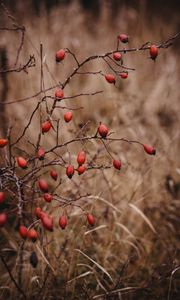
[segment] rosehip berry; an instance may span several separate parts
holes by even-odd
[[[36,230],[34,229],[29,229],[27,233],[28,238],[32,240],[34,242],[37,240],[38,236],[38,234]]]
[[[61,216],[59,219],[59,227],[60,225],[61,229],[65,229],[65,228],[67,225],[67,220],[66,216]]]
[[[48,120],[42,123],[42,133],[43,133],[47,132],[51,129],[52,125],[50,120]]]
[[[44,199],[45,201],[50,203],[51,202],[53,198],[52,195],[48,194],[50,193],[45,193],[44,195]]]
[[[42,211],[40,213],[40,217],[41,221],[43,218],[48,216],[47,213],[46,213]]]
[[[39,159],[39,160],[43,160],[45,156],[45,152],[44,148],[39,148],[37,155]]]
[[[143,146],[146,153],[150,155],[155,155],[156,153],[156,152],[155,148],[152,147],[146,144],[143,145]]]
[[[122,57],[121,53],[117,52],[113,54],[113,59],[117,61],[121,61]]]
[[[79,166],[77,170],[79,175],[83,174],[84,173],[86,169],[85,166],[81,165],[82,166]]]
[[[0,141],[0,148],[1,148],[5,147],[8,143],[8,140],[6,139],[1,138]]]
[[[18,166],[24,169],[28,168],[27,167],[27,160],[22,157],[18,157],[17,160],[17,162]]]
[[[71,121],[73,116],[72,112],[70,111],[66,112],[64,115],[64,119],[66,123],[67,121],[67,123]]]
[[[35,214],[39,219],[42,211],[40,207],[36,207],[34,211]]]
[[[0,192],[0,204],[4,202],[5,198],[5,196],[4,192]]]
[[[61,100],[64,96],[64,93],[62,89],[57,89],[55,92],[55,97],[57,100]]]
[[[62,61],[65,57],[65,53],[64,49],[60,49],[60,50],[56,52],[55,59],[56,57],[56,62],[58,62]]]
[[[55,170],[51,170],[50,175],[52,178],[53,179],[56,181],[58,176],[58,174]]]
[[[119,36],[118,34],[118,39],[123,43],[128,43],[129,39],[129,37],[125,34],[120,34]]]
[[[151,45],[149,52],[150,50],[150,56],[152,60],[155,60],[158,55],[158,49],[156,45]]]
[[[120,76],[123,80],[124,79],[128,78],[128,72],[122,72],[121,74],[120,72]]]
[[[107,135],[109,130],[106,125],[105,125],[101,123],[98,128],[98,132],[102,138],[106,138]]]
[[[21,225],[19,227],[19,232],[20,236],[24,239],[26,239],[28,235],[28,230],[25,226]]]
[[[69,176],[67,177],[71,179],[74,174],[74,166],[70,165],[66,167],[66,175]]]
[[[6,224],[7,220],[7,214],[5,213],[0,213],[0,227],[2,227]]]
[[[87,221],[89,225],[93,226],[95,223],[95,219],[93,215],[89,213],[87,215]]]
[[[77,161],[79,165],[80,165],[84,164],[86,159],[86,155],[84,151],[80,151],[77,157]]]
[[[44,228],[50,231],[53,231],[53,218],[49,216],[44,216],[42,219],[41,217],[41,221]]]
[[[115,76],[111,74],[106,74],[105,77],[106,81],[112,84],[112,83],[115,84],[116,80],[115,81]]]
[[[122,165],[120,160],[115,160],[114,158],[113,163],[114,168],[118,169],[119,170],[120,170]]]
[[[38,182],[39,187],[41,190],[41,191],[46,193],[47,191],[48,193],[49,186],[48,188],[48,184],[44,179],[40,179]]]

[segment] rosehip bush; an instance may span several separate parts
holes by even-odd
[[[125,167],[120,153],[114,153],[111,148],[112,143],[121,143],[130,146],[129,151],[136,147],[141,155],[147,155],[147,159],[151,160],[156,153],[156,147],[149,141],[132,140],[120,137],[118,131],[114,132],[113,124],[105,124],[100,120],[96,120],[96,125],[88,124],[88,120],[79,126],[80,130],[76,129],[76,110],[81,109],[74,106],[67,105],[65,101],[72,98],[75,103],[76,98],[86,96],[92,96],[101,92],[86,93],[82,90],[74,91],[74,95],[68,95],[67,87],[75,76],[96,75],[99,87],[106,85],[110,89],[116,89],[119,80],[123,82],[125,89],[129,79],[133,80],[134,69],[124,65],[125,57],[134,52],[146,52],[154,62],[158,63],[159,53],[170,46],[169,40],[163,43],[155,44],[146,43],[138,48],[129,47],[129,41],[133,42],[129,36],[123,33],[114,39],[117,46],[113,50],[100,55],[91,55],[80,62],[75,54],[66,48],[58,50],[53,57],[57,67],[62,68],[70,58],[75,61],[70,74],[55,86],[46,90],[42,88],[39,93],[40,99],[31,114],[25,127],[19,132],[14,134],[13,129],[9,131],[7,136],[0,138],[0,150],[4,159],[0,171],[1,176],[0,197],[0,227],[5,228],[13,219],[16,224],[14,230],[25,245],[32,242],[45,248],[48,244],[47,237],[52,236],[54,232],[62,229],[65,233],[72,228],[71,212],[78,207],[82,213],[75,217],[79,218],[85,227],[93,226],[98,228],[101,222],[101,216],[95,217],[99,212],[90,213],[88,206],[82,207],[81,201],[88,202],[91,193],[82,193],[81,187],[86,192],[86,185],[82,179],[99,181],[98,172],[105,170],[112,172],[116,176],[120,176]],[[36,129],[37,139],[35,143],[29,140],[29,132],[34,121],[35,114],[39,116],[39,125]],[[102,70],[96,72],[91,69],[90,65],[93,60],[103,61]],[[54,112],[68,110],[56,119]],[[49,147],[48,138],[55,135],[54,143]],[[76,130],[63,131],[64,126],[70,128],[74,126]],[[32,261],[35,255],[31,255],[30,259],[31,265],[38,265]],[[89,71],[82,72],[83,67],[88,65]],[[103,151],[105,160],[100,157]],[[34,150],[26,151],[30,146]],[[110,182],[105,178],[108,187]],[[85,177],[91,173],[93,177]],[[92,147],[96,148],[92,154]],[[150,59],[148,63],[154,63]],[[90,131],[86,129],[91,126]],[[74,184],[75,188],[71,189]]]
[[[129,34],[121,33],[117,37],[117,47],[113,50],[101,55],[94,55],[87,58],[80,62],[76,56],[76,54],[65,48],[58,50],[55,54],[55,60],[58,64],[63,61],[63,65],[68,60],[70,56],[74,59],[75,64],[70,75],[62,82],[56,85],[55,89],[48,89],[49,95],[44,96],[38,103],[35,109],[32,113],[26,127],[19,133],[18,138],[14,139],[12,132],[9,136],[0,138],[0,145],[1,151],[7,151],[7,156],[8,164],[2,168],[2,180],[0,196],[0,206],[6,203],[7,193],[13,188],[15,195],[15,200],[12,207],[10,207],[11,213],[7,209],[0,214],[0,227],[6,226],[8,220],[14,212],[19,224],[19,234],[24,239],[27,237],[34,242],[41,237],[41,227],[49,231],[53,231],[55,221],[53,215],[51,217],[48,212],[51,204],[55,202],[58,203],[59,213],[59,225],[62,229],[66,229],[67,223],[68,207],[75,205],[78,200],[85,197],[77,194],[71,199],[59,195],[58,188],[61,184],[61,180],[68,185],[78,174],[80,179],[92,170],[109,169],[114,168],[121,173],[123,166],[120,158],[116,158],[109,148],[109,143],[120,142],[139,145],[140,151],[144,151],[145,155],[156,155],[156,150],[153,145],[141,142],[118,137],[118,133],[113,133],[113,127],[105,125],[101,120],[97,120],[97,124],[93,135],[87,135],[84,126],[76,136],[72,135],[72,138],[63,142],[60,140],[61,128],[60,126],[61,118],[55,119],[53,113],[58,109],[67,109],[63,116],[66,127],[73,117],[73,109],[64,105],[64,101],[69,98],[75,100],[77,96],[83,96],[83,92],[74,95],[69,97],[65,91],[67,86],[75,75],[85,75],[80,71],[85,65],[93,60],[103,60],[106,64],[106,70],[97,72],[89,70],[87,74],[98,75],[103,76],[108,83],[113,84],[112,88],[116,89],[116,84],[117,80],[133,78],[133,74],[134,69],[125,66],[123,62],[124,58],[132,52],[141,51],[148,51],[151,59],[155,61],[160,51],[169,47],[172,41],[167,41],[158,45],[146,43],[138,48],[129,48],[128,44],[130,40]],[[94,158],[91,155],[90,151],[80,150],[78,154],[73,153],[68,150],[68,146],[72,144],[83,144],[86,150],[85,144],[91,141],[97,141],[102,145],[107,155],[107,160],[111,159],[109,164],[96,165],[96,156],[98,156],[98,151]],[[37,128],[38,134],[37,144],[33,144],[34,149],[34,153],[24,153],[21,147],[25,141],[27,136],[27,132],[34,120],[34,116],[36,112],[40,112],[43,105],[49,101],[49,106],[46,106],[46,111],[40,114],[40,127]],[[49,149],[46,144],[48,136],[52,135],[55,131],[56,137],[56,143]],[[33,208],[32,213],[28,212],[27,198],[26,193],[32,193],[31,204]],[[95,220],[94,216],[85,210],[88,224],[95,225]],[[68,157],[56,153],[62,148],[67,148]],[[63,170],[59,175],[54,166],[59,167]],[[76,155],[76,161],[72,161],[72,155]],[[120,48],[123,43],[127,47]],[[45,142],[42,146],[42,138]],[[101,81],[99,81],[99,86],[101,85]],[[117,157],[121,157],[120,153]],[[26,217],[30,214],[30,218]],[[19,150],[17,153],[17,146]],[[62,173],[64,174],[63,180]]]

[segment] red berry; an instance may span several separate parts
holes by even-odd
[[[121,74],[120,72],[120,76],[123,80],[124,79],[128,78],[128,72],[122,72]]]
[[[44,199],[45,201],[50,203],[51,202],[53,198],[51,194],[47,193],[44,194]]]
[[[113,56],[114,60],[119,61],[121,61],[122,57],[121,53],[117,52],[113,54]]]
[[[29,229],[27,233],[28,238],[32,240],[34,242],[37,240],[38,236],[38,234],[36,230],[34,229]]]
[[[150,49],[149,52],[150,50],[150,55],[151,59],[155,60],[158,55],[158,49],[156,45],[151,45]]]
[[[43,211],[41,211],[40,213],[40,217],[41,221],[43,218],[48,216],[47,213],[46,213]]]
[[[67,220],[66,216],[61,216],[59,219],[59,227],[60,225],[61,229],[65,229],[65,228],[67,225]]]
[[[155,155],[156,153],[156,152],[155,148],[152,147],[146,144],[143,145],[143,146],[146,153],[150,155]]]
[[[82,166],[79,166],[77,170],[79,175],[83,174],[84,173],[86,169],[85,166],[81,165]]]
[[[50,231],[53,231],[53,218],[49,216],[45,215],[47,216],[43,216],[45,217],[41,218],[41,222],[42,222],[44,228]]]
[[[39,159],[39,160],[43,160],[45,156],[45,152],[44,148],[39,148],[37,155]]]
[[[26,239],[28,235],[28,230],[25,226],[21,225],[19,227],[19,232],[20,236],[24,239]]]
[[[64,96],[64,93],[62,89],[57,89],[55,92],[55,97],[57,100],[61,100]]]
[[[4,192],[0,192],[0,204],[4,202],[5,198],[5,196]]]
[[[89,225],[93,226],[95,223],[95,219],[93,215],[89,213],[87,215],[87,221],[89,224]]]
[[[27,160],[22,157],[17,157],[17,162],[18,166],[24,169],[28,168],[27,167]]]
[[[55,56],[56,58],[56,62],[58,62],[62,61],[65,57],[65,53],[64,49],[59,49],[61,50],[57,51]]]
[[[73,115],[71,111],[69,111],[64,114],[64,118],[65,122],[70,122],[72,119]]]
[[[86,153],[84,151],[80,151],[77,157],[77,161],[79,165],[81,165],[85,163],[86,157]]]
[[[39,187],[41,190],[41,191],[46,193],[47,191],[48,193],[49,186],[48,188],[48,184],[44,179],[40,179],[38,182]]]
[[[115,160],[114,158],[113,163],[114,168],[118,169],[119,171],[121,169],[121,165],[122,165],[120,160]]]
[[[0,213],[0,227],[2,227],[6,224],[7,220],[7,214],[5,213]]]
[[[40,218],[41,212],[42,212],[40,207],[36,207],[34,211],[35,215],[39,218]]]
[[[98,128],[98,132],[102,138],[106,138],[107,135],[109,130],[106,125],[105,125],[101,123]]]
[[[115,84],[116,80],[115,81],[115,76],[111,74],[106,74],[105,77],[106,81],[112,84],[112,83]]]
[[[118,39],[123,43],[127,43],[129,41],[129,37],[125,34],[120,34],[119,36],[118,34]]]
[[[50,175],[52,178],[53,179],[56,181],[58,176],[58,174],[55,170],[51,170]]]
[[[6,139],[1,138],[0,141],[0,148],[1,148],[5,147],[8,143],[8,140]]]
[[[71,179],[74,174],[74,166],[70,165],[66,167],[66,175],[69,176],[67,177]]]
[[[47,132],[51,129],[52,125],[50,120],[48,120],[42,123],[42,133],[43,133]]]

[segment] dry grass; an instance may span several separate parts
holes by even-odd
[[[97,219],[96,228],[88,229],[81,208],[68,209],[69,220],[68,229],[62,232],[57,227],[53,233],[45,233],[44,248],[40,242],[33,244],[27,241],[23,246],[16,230],[17,220],[12,220],[10,225],[1,230],[1,251],[6,254],[6,260],[14,277],[18,278],[20,268],[22,273],[22,287],[26,292],[28,299],[171,299],[179,299],[178,271],[173,275],[171,290],[169,290],[170,277],[178,262],[179,239],[178,238],[180,186],[180,158],[179,153],[180,143],[179,70],[180,66],[178,52],[174,47],[161,52],[155,64],[147,58],[147,53],[135,53],[124,57],[125,64],[136,68],[136,72],[131,72],[127,81],[119,81],[116,87],[109,86],[102,77],[87,76],[75,78],[65,90],[66,95],[72,95],[77,92],[104,90],[103,94],[92,97],[86,97],[67,101],[66,105],[83,106],[84,110],[75,112],[74,124],[68,126],[61,122],[62,140],[70,139],[77,130],[79,123],[89,121],[88,133],[101,122],[105,122],[119,137],[139,140],[157,146],[157,156],[153,157],[146,156],[137,145],[114,143],[109,146],[113,154],[121,158],[123,165],[122,171],[119,173],[114,170],[92,171],[80,178],[76,177],[72,182],[64,180],[64,171],[57,169],[63,180],[63,184],[58,191],[66,195],[74,194],[79,190],[81,194],[89,193],[93,195],[77,202],[83,209],[93,211]],[[73,61],[68,58],[58,66],[54,61],[54,52],[61,47],[69,47],[80,59],[95,53],[103,53],[115,47],[117,33],[125,31],[130,35],[130,46],[139,45],[149,40],[154,42],[164,40],[176,31],[176,23],[167,25],[160,20],[152,19],[150,26],[146,18],[146,12],[143,8],[139,12],[131,8],[121,10],[115,23],[111,23],[108,18],[108,8],[103,6],[100,19],[95,22],[82,13],[77,4],[73,4],[68,8],[53,9],[48,17],[43,9],[39,19],[31,13],[22,16],[20,20],[26,27],[27,33],[21,57],[21,61],[26,61],[28,55],[34,53],[37,59],[37,67],[30,70],[28,75],[21,73],[8,75],[8,100],[22,99],[39,91],[40,75],[39,45],[42,41],[44,52],[44,75],[45,87],[49,87],[67,76],[73,67]],[[25,102],[6,106],[7,124],[13,124],[14,136],[26,123],[39,98]],[[7,271],[1,265],[0,288],[1,299],[20,299]],[[13,60],[14,46],[19,44],[14,34],[8,32],[1,41],[7,48],[9,61]],[[37,115],[28,131],[28,139],[37,140],[39,120]],[[28,261],[31,251],[36,251],[39,261],[38,265],[34,270]],[[98,143],[84,145],[90,159],[95,152]],[[73,162],[81,145],[69,147]],[[93,61],[90,68],[107,70],[106,66]],[[54,137],[49,135],[47,140],[43,140],[43,146],[53,145]],[[60,212],[54,209],[52,204],[51,210],[57,223]],[[23,267],[19,266],[20,247],[23,247]],[[102,150],[101,159],[108,164],[107,154]],[[64,112],[59,110],[53,118],[62,118]],[[25,143],[22,147],[28,149]]]

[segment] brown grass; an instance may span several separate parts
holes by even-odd
[[[123,167],[120,173],[114,170],[92,171],[80,178],[76,177],[73,181],[65,181],[64,170],[56,168],[64,181],[57,192],[66,195],[74,195],[79,190],[80,194],[91,193],[90,196],[76,203],[86,210],[93,211],[96,217],[96,227],[92,229],[87,227],[82,211],[78,207],[67,210],[69,218],[67,230],[61,231],[56,227],[53,233],[46,233],[43,248],[41,243],[33,244],[27,241],[23,247],[23,265],[19,266],[22,243],[16,230],[17,220],[12,220],[11,225],[1,229],[1,253],[6,253],[5,258],[13,275],[17,280],[19,269],[22,274],[22,287],[29,299],[174,299],[178,299],[179,292],[178,279],[178,270],[174,275],[170,286],[171,273],[179,264],[178,250],[180,245],[178,237],[180,186],[180,158],[179,153],[180,143],[179,70],[180,64],[176,44],[170,49],[161,51],[156,63],[151,62],[146,53],[135,53],[123,56],[125,64],[136,68],[136,72],[130,72],[128,81],[119,81],[116,86],[109,86],[101,76],[83,76],[75,78],[65,90],[67,96],[79,92],[103,90],[103,94],[65,101],[67,105],[84,106],[83,111],[74,112],[75,118],[74,123],[67,126],[62,121],[60,128],[62,140],[70,139],[77,130],[80,123],[90,121],[87,132],[91,132],[101,121],[105,123],[115,132],[116,136],[139,140],[154,145],[157,149],[157,156],[153,157],[146,156],[140,147],[133,145],[115,143],[109,146],[111,152],[122,160]],[[132,8],[120,10],[118,17],[114,23],[109,21],[107,7],[103,5],[100,19],[96,21],[90,20],[89,16],[83,13],[77,3],[65,8],[54,8],[48,16],[43,8],[39,18],[29,13],[18,17],[20,22],[25,25],[27,31],[21,59],[24,63],[30,54],[35,54],[37,66],[29,70],[29,75],[22,73],[8,75],[8,101],[19,99],[32,95],[39,90],[40,75],[39,44],[43,43],[44,63],[44,80],[46,88],[65,78],[73,67],[73,61],[68,58],[58,66],[54,61],[54,52],[60,48],[68,47],[81,59],[92,54],[105,52],[115,47],[117,34],[124,31],[130,35],[130,46],[142,45],[147,40],[155,42],[162,41],[174,34],[176,30],[176,23],[166,24],[155,16],[149,25],[144,7],[139,11]],[[36,98],[29,101],[6,106],[7,126],[12,123],[14,136],[24,127],[32,110],[40,98]],[[0,270],[0,299],[22,299],[3,265],[2,264]],[[13,61],[14,47],[19,44],[16,34],[3,32],[1,41],[7,48],[9,63]],[[36,140],[39,126],[39,117],[37,116],[29,128],[27,140]],[[87,143],[84,147],[90,159],[96,151],[97,143]],[[39,262],[35,269],[29,264],[29,257],[32,251],[36,252]],[[74,162],[81,145],[76,144],[68,148]],[[97,62],[91,62],[91,69],[107,71],[107,67]],[[42,146],[53,145],[55,136],[48,135],[48,140],[43,140]],[[53,203],[51,210],[57,224],[60,211],[53,209]],[[111,163],[103,149],[101,156],[103,162]],[[63,111],[59,110],[53,117],[62,119]],[[22,147],[32,151],[26,143]],[[66,149],[60,153],[66,157]],[[47,94],[53,95],[53,91]]]

